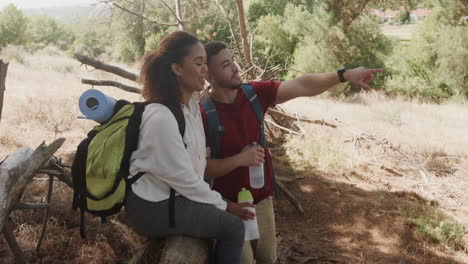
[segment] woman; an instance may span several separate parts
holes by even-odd
[[[195,36],[186,32],[174,32],[162,40],[157,51],[147,54],[141,72],[141,81],[143,85],[143,96],[147,102],[157,102],[147,105],[142,117],[138,148],[132,155],[130,169],[131,176],[142,172],[146,173],[132,185],[126,201],[126,215],[129,223],[136,232],[150,238],[158,238],[176,235],[183,235],[200,238],[217,238],[216,259],[217,263],[239,263],[244,239],[244,225],[240,218],[230,213],[238,214],[243,205],[225,202],[219,193],[213,191],[203,179],[206,162],[206,148],[204,132],[198,105],[192,93],[202,91],[207,71],[205,49]],[[185,131],[183,139],[179,132],[178,124],[174,115],[163,103],[171,102],[181,106],[185,122]],[[169,200],[171,188],[177,193],[174,204],[174,226],[170,226]]]

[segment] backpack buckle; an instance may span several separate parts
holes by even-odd
[[[218,125],[217,129],[217,133],[220,135],[224,135],[225,131],[225,129],[223,125]]]

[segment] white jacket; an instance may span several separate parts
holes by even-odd
[[[133,192],[142,199],[152,202],[157,202],[168,199],[171,187],[179,194],[193,201],[213,205],[222,210],[226,210],[227,205],[218,192],[211,190],[209,186],[204,180],[204,173],[206,165],[206,147],[204,130],[198,104],[193,95],[187,106],[182,106],[186,126],[183,142],[180,135],[177,122],[171,111],[161,104],[148,104],[143,113],[141,122],[138,149],[133,152],[130,161],[130,174],[135,175],[141,171],[146,173],[132,185]],[[187,148],[183,145],[187,143]]]

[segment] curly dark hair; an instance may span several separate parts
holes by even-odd
[[[146,101],[153,102],[174,102],[181,103],[182,95],[177,77],[171,69],[171,63],[181,63],[182,59],[188,55],[190,47],[200,42],[196,36],[190,33],[182,31],[177,31],[168,35],[161,41],[157,50],[149,53],[145,56],[143,65],[141,69],[140,80],[143,86],[142,95]]]
[[[215,56],[222,50],[227,48],[227,47],[226,43],[214,41],[216,42],[210,42],[204,45],[205,50],[207,55],[207,60],[208,64],[210,63],[210,59],[214,56]]]

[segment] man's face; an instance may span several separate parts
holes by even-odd
[[[213,85],[221,88],[225,88],[236,89],[241,86],[242,82],[239,74],[239,70],[237,65],[234,61],[233,54],[227,49],[223,49],[216,55],[210,58],[210,61],[208,67],[208,71],[207,80]]]

